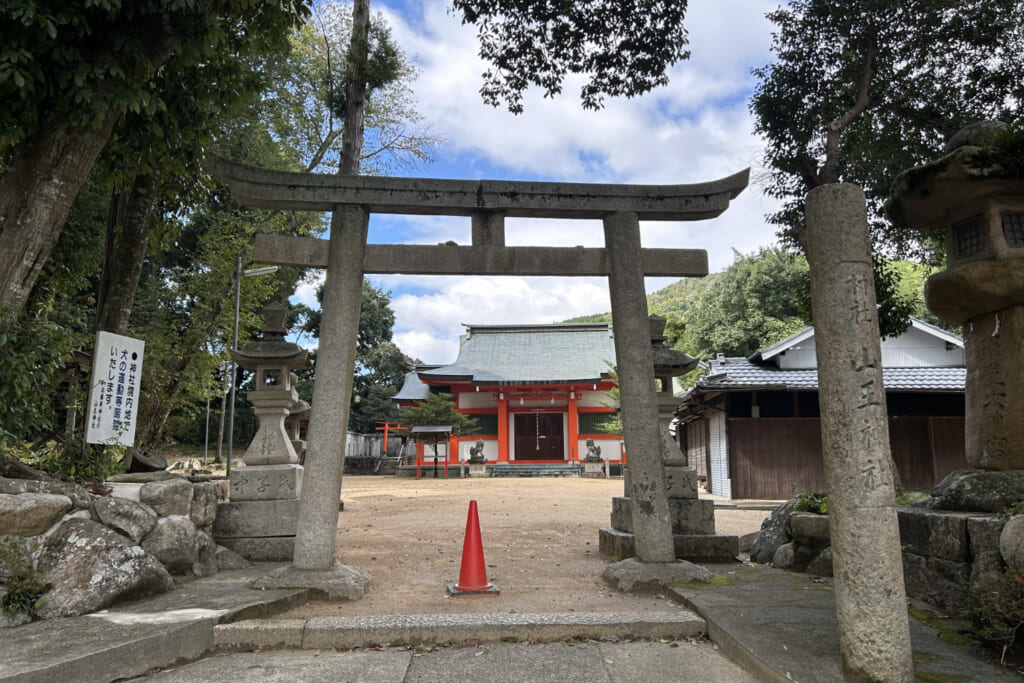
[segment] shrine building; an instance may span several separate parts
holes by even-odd
[[[524,325],[466,325],[456,361],[449,365],[420,365],[407,375],[402,389],[392,398],[401,406],[413,405],[434,393],[449,393],[454,397],[456,410],[477,420],[473,434],[449,438],[445,465],[483,458],[487,465],[573,465],[600,460],[621,465],[623,457],[622,437],[604,432],[599,426],[616,415],[615,400],[607,393],[616,386],[611,376],[616,360],[611,323]],[[417,457],[422,465],[433,464],[433,451],[417,444]]]

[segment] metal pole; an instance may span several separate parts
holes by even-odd
[[[210,399],[208,399],[206,403],[206,419],[204,441],[204,450],[203,467],[207,465],[209,445],[209,432],[210,410]]]
[[[236,367],[233,357],[230,364],[230,400],[228,440],[228,447],[226,461],[226,475],[230,475],[233,450],[233,433],[235,412]],[[242,260],[239,256],[236,262],[235,282],[234,326],[232,350],[237,352],[240,301],[240,285],[242,274],[241,268]]]

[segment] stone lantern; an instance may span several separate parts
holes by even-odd
[[[245,466],[230,471],[230,503],[220,505],[213,535],[219,543],[254,561],[282,561],[292,559],[301,491],[303,470],[285,425],[291,409],[298,401],[294,370],[308,366],[308,352],[293,343],[285,341],[287,308],[282,304],[273,303],[264,308],[264,323],[261,338],[232,353],[232,358],[239,366],[255,372],[254,388],[247,395],[259,423],[258,429],[244,456]]]
[[[665,346],[665,318],[651,314],[649,321],[653,360],[653,374],[659,384],[657,396],[658,426],[661,437],[663,472],[670,516],[675,556],[694,561],[731,561],[739,553],[737,536],[715,533],[714,501],[698,499],[697,474],[670,435],[668,430],[679,402],[672,390],[672,378],[685,374],[697,366],[698,360],[682,352]],[[635,556],[631,504],[628,495],[630,489],[628,465],[625,469],[625,495],[612,500],[611,527],[599,529],[600,552],[606,556],[623,558]]]
[[[945,229],[946,235],[947,269],[928,278],[924,294],[929,309],[944,320],[963,325],[967,372],[965,398],[966,456],[969,467],[987,470],[1024,470],[1024,351],[1024,179],[1008,177],[997,167],[982,168],[978,160],[983,142],[1006,127],[993,121],[970,125],[950,139],[945,157],[905,172],[897,178],[887,210],[896,224],[915,229]]]

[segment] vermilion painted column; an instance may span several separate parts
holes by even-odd
[[[579,460],[578,443],[579,439],[578,428],[578,406],[575,394],[571,392],[568,401],[568,416],[569,462],[575,462]]]
[[[502,397],[498,402],[498,462],[509,462],[509,425],[508,400]]]

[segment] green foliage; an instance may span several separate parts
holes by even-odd
[[[718,352],[731,356],[747,356],[803,329],[808,323],[803,302],[809,290],[808,270],[805,259],[778,248],[771,248],[749,255],[736,254],[733,264],[714,281],[709,289],[692,304],[686,315],[684,351],[701,358],[711,358]]]
[[[454,399],[451,394],[443,393],[432,393],[427,399],[414,406],[405,407],[401,409],[399,419],[402,425],[411,431],[413,427],[419,426],[442,425],[452,425],[452,435],[458,436],[472,434],[476,426],[476,420],[468,415],[458,413],[455,409]],[[430,443],[436,443],[447,439],[447,435],[439,434],[420,434],[415,438]]]
[[[21,612],[32,616],[39,600],[50,587],[40,582],[33,567],[30,555],[23,539],[15,536],[7,536],[0,539],[0,575],[4,576],[3,581],[7,592],[0,601],[0,609],[9,617]]]
[[[543,88],[545,97],[553,97],[561,92],[564,80],[569,74],[583,75],[588,79],[581,89],[580,98],[585,109],[602,108],[604,96],[638,96],[668,82],[666,71],[672,65],[689,57],[687,34],[683,24],[687,1],[661,2],[650,0],[580,0],[554,3],[535,0],[453,0],[453,6],[465,23],[477,25],[481,56],[491,66],[485,73],[481,95],[486,103],[497,106],[504,102],[512,113],[522,113],[522,94],[531,84]]]
[[[1008,656],[1024,651],[1021,636],[1024,632],[1024,579],[1021,568],[1010,567],[1001,573],[986,572],[979,575],[973,585],[969,597],[969,609],[973,626],[980,637],[1001,650],[1004,665]]]
[[[391,340],[395,317],[391,304],[390,293],[375,287],[365,278],[362,284],[360,316],[357,338],[355,371],[348,429],[358,433],[374,433],[377,420],[395,420],[399,414],[390,398],[401,388],[406,373],[410,370],[410,362]],[[319,339],[321,311],[308,310],[301,329]],[[317,289],[317,300],[322,303],[323,285]]]
[[[27,464],[60,478],[83,484],[101,482],[110,476],[125,471],[122,462],[126,449],[122,447],[115,447],[84,444],[79,435],[63,442],[52,440],[34,449],[15,449],[11,454]]]
[[[998,167],[997,175],[1001,177],[1016,178],[1024,178],[1024,126],[1019,121],[1012,124],[989,140],[983,145],[979,154],[971,160],[971,165],[978,168],[985,168]]]
[[[797,501],[794,507],[794,510],[810,512],[823,515],[828,514],[828,495],[808,492],[803,492],[797,496]]]
[[[971,121],[1016,116],[1024,93],[1024,63],[1019,58],[1024,42],[1019,0],[910,0],[893,4],[885,0],[857,0],[840,4],[826,0],[795,0],[767,15],[777,28],[772,38],[776,61],[754,72],[761,81],[750,103],[757,131],[767,142],[764,161],[770,172],[765,192],[783,202],[781,209],[769,217],[788,244],[800,244],[804,217],[804,198],[809,190],[830,182],[851,182],[864,188],[875,253],[880,255],[928,260],[943,248],[941,234],[894,229],[882,210],[896,174],[942,155],[947,137]],[[893,274],[876,273],[876,286],[884,332],[895,333],[906,310],[887,299],[898,289]]]

